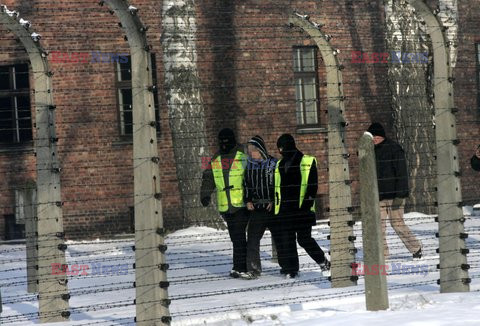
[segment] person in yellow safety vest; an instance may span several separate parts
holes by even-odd
[[[283,134],[277,141],[277,146],[282,158],[276,165],[275,176],[275,205],[274,231],[278,234],[279,240],[277,244],[278,259],[282,274],[285,274],[287,278],[293,278],[297,276],[299,271],[299,261],[296,242],[305,249],[311,258],[319,265],[323,273],[327,274],[330,268],[330,262],[311,234],[312,228],[316,223],[315,206],[315,199],[318,187],[317,165],[315,157],[304,154],[297,149],[294,138],[289,134]]]
[[[219,146],[219,151],[213,156],[203,172],[200,198],[201,202],[204,207],[208,206],[210,202],[212,192],[216,190],[217,205],[217,209],[227,224],[229,235],[233,245],[233,267],[230,273],[230,277],[237,278],[250,279],[246,262],[247,250],[246,229],[249,219],[249,214],[245,207],[244,198],[244,176],[247,163],[247,157],[244,146],[237,143],[233,130],[225,128],[220,131],[218,136]]]

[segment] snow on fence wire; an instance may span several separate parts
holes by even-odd
[[[220,266],[224,266],[228,268],[231,262],[229,258],[215,257],[215,254],[227,253],[231,248],[204,250],[190,250],[191,246],[195,244],[209,246],[222,240],[228,245],[227,235],[224,232],[223,237],[219,237],[217,232],[213,234],[217,241],[213,242],[209,239],[205,239],[201,238],[189,244],[184,242],[185,239],[194,238],[199,238],[198,234],[188,236],[171,237],[171,242],[182,240],[182,244],[174,245],[172,248],[183,251],[182,247],[189,249],[185,252],[177,252],[173,249],[169,256],[169,262],[171,265],[171,271],[184,270]],[[72,252],[72,255],[68,255],[69,260],[73,259],[70,264],[76,263],[81,264],[88,261],[92,262],[101,261],[109,264],[113,262],[122,263],[127,259],[133,260],[133,256],[125,254],[119,255],[115,257],[102,257],[102,255],[118,252],[119,248],[125,251],[130,248],[129,243],[122,242],[126,245],[119,247],[114,247],[108,250],[85,250],[84,252],[76,250]],[[436,257],[428,257],[435,253],[434,235],[436,230],[432,228],[426,231],[421,230],[416,233],[433,241],[432,246],[425,246],[426,260],[429,266],[435,268],[438,261]],[[182,283],[186,281],[196,281],[201,282],[202,277],[207,282],[213,280],[208,276],[228,279],[227,275],[221,276],[215,276],[208,273],[199,273],[176,278],[177,277],[169,278],[173,285],[177,279]],[[425,225],[432,226],[433,222],[433,216],[428,220],[424,217],[420,217],[420,222],[415,219],[407,219],[409,223],[412,227]],[[327,229],[321,228],[316,236],[317,241],[325,242],[326,237],[329,233]],[[389,243],[392,249],[403,249],[399,239],[389,239]],[[479,235],[478,226],[474,226],[466,230],[470,235],[475,236]],[[24,254],[17,248],[12,248],[14,249],[2,251],[2,256],[5,254]],[[103,241],[95,241],[86,244],[82,242],[75,245],[82,246],[95,246],[103,243]],[[214,256],[212,259],[202,259],[201,264],[196,261],[203,254],[210,254]],[[478,252],[472,252],[472,263],[478,263]],[[279,272],[277,268],[266,269],[267,274],[275,274]],[[262,250],[269,251],[270,246],[268,241],[262,245]],[[401,255],[393,261],[400,261],[406,258]],[[25,269],[19,266],[17,269],[9,269],[8,272]],[[107,287],[119,283],[107,283],[101,285]],[[472,250],[478,250],[478,245],[469,247]],[[90,256],[89,260],[79,260],[85,256]],[[310,264],[306,267],[311,267],[315,270],[314,264]],[[393,237],[395,233],[389,233],[389,237]],[[190,255],[198,255],[198,257],[187,257]],[[11,279],[6,279],[12,286],[16,285],[10,283]],[[107,246],[111,244],[111,241],[106,241]],[[264,257],[264,261],[268,261],[269,257]],[[82,293],[82,287],[77,292]],[[32,300],[37,300],[33,296]],[[3,300],[7,303],[7,298]],[[177,263],[180,267],[176,267]],[[97,258],[94,256],[101,256]],[[181,266],[184,264],[188,266]],[[86,280],[89,278],[82,278]]]
[[[181,321],[197,316],[313,302],[364,294],[364,290],[355,282],[363,283],[363,277],[351,264],[363,260],[361,237],[358,225],[343,223],[358,220],[358,162],[355,145],[357,139],[371,121],[363,116],[355,116],[361,105],[345,94],[358,85],[357,79],[341,77],[349,68],[342,54],[356,50],[348,45],[335,48],[335,37],[322,31],[322,25],[297,12],[266,25],[252,24],[238,29],[239,36],[228,34],[221,41],[252,41],[252,31],[269,30],[263,35],[256,34],[253,39],[293,41],[306,33],[317,39],[323,61],[319,73],[326,82],[316,85],[321,91],[317,98],[303,103],[316,102],[322,108],[317,112],[323,132],[328,132],[328,143],[316,134],[299,135],[306,152],[328,147],[328,159],[319,166],[319,186],[330,195],[328,207],[322,207],[322,213],[330,216],[331,230],[324,225],[314,229],[314,238],[332,254],[332,271],[341,270],[343,274],[332,273],[341,283],[356,287],[331,289],[331,283],[321,275],[306,253],[300,252],[302,275],[296,280],[285,280],[278,275],[279,267],[270,262],[271,247],[268,232],[261,246],[264,269],[263,278],[251,281],[231,280],[228,276],[231,264],[230,239],[225,231],[194,229],[167,237],[167,257],[172,317]],[[163,155],[143,154],[132,159],[102,156],[101,144],[117,142],[118,134],[92,132],[92,138],[79,148],[67,132],[45,136],[35,134],[36,150],[51,149],[51,140],[65,163],[56,172],[64,176],[62,200],[38,200],[35,204],[63,207],[63,220],[88,219],[103,214],[116,205],[124,207],[156,196],[159,192],[112,191],[113,186],[128,188],[133,184],[132,177],[124,178],[121,169],[141,166],[140,162],[159,163],[172,158],[166,151],[209,152],[195,141],[200,139],[204,145],[214,148],[215,137],[207,135],[203,129],[188,128],[174,131],[173,142],[161,140]],[[156,287],[158,283],[146,282],[139,284],[135,277],[140,265],[134,265],[139,243],[130,240],[67,241],[64,249],[69,269],[64,275],[68,280],[69,314],[77,321],[87,313],[90,319],[109,315],[109,319],[81,324],[88,325],[107,323],[132,324],[135,316],[135,292],[144,287]],[[390,229],[387,235],[393,258],[386,263],[395,271],[388,276],[389,290],[436,285],[439,270],[452,268],[439,266],[437,234],[438,230],[432,214],[438,206],[429,196],[412,196],[406,208],[412,211],[429,212],[430,216],[411,213],[406,219],[424,245],[424,256],[420,263],[428,266],[427,280],[420,281],[400,271],[398,264],[412,264],[401,242]],[[27,265],[36,265],[56,257],[57,242],[42,246],[49,254],[37,252],[24,258],[25,247],[16,245],[1,245],[0,278],[5,308],[1,320],[6,323],[37,322],[36,294],[26,294],[25,287],[29,282],[24,275]],[[413,144],[426,144],[432,141],[428,132],[415,137],[413,133],[400,140],[409,150],[416,174],[412,178],[416,188],[430,194],[436,191],[435,179],[458,174],[458,170],[436,171],[431,160],[421,162],[420,157],[436,155],[432,146],[409,147]],[[295,106],[298,100],[264,99],[252,96],[237,99],[235,105],[267,107],[260,111],[248,113],[250,118],[256,121],[275,116],[278,106]],[[477,280],[479,273],[479,227],[474,220],[467,219],[465,233],[470,235],[467,242],[470,279]],[[65,115],[61,123],[63,128],[97,130],[111,127],[113,118],[102,115],[93,119],[77,119]],[[266,53],[277,52],[282,57],[291,55],[291,46],[267,46],[246,49],[266,64],[276,61],[284,74],[291,74],[291,63],[261,56]],[[202,109],[202,113],[189,111],[188,119],[203,126],[207,121],[217,127],[239,122],[238,117]],[[193,35],[199,41],[194,51],[196,63],[208,65],[216,62],[202,53],[217,56],[220,48],[212,48],[205,42],[209,37],[204,31],[186,36],[187,41]],[[275,148],[275,140],[281,133],[293,130],[289,120],[280,119],[273,124],[269,123],[260,131],[271,149]],[[65,35],[31,35],[36,43],[41,39],[55,50],[63,50],[58,43],[70,39],[67,35],[79,28],[74,18],[64,29]],[[257,89],[267,92],[280,88],[293,88],[292,80],[283,80],[272,85],[253,80],[235,85],[241,91]],[[168,102],[169,116],[160,113],[156,122],[165,128],[170,122],[172,130],[176,127],[178,109],[187,105],[182,102]],[[398,122],[397,127],[435,132],[431,116]],[[111,7],[111,14],[121,9],[133,17],[149,12],[159,14],[154,6],[138,10],[122,1],[100,1],[119,5]],[[86,93],[91,85],[66,85],[58,83],[52,94],[61,98],[73,93]],[[52,238],[69,238],[69,232],[46,230],[39,234],[35,231],[26,232],[26,236],[42,243]],[[177,174],[176,179],[183,197],[199,196],[195,188],[180,188],[188,182],[200,182],[199,176]],[[52,170],[50,166],[35,166],[27,164],[4,172],[6,180],[11,173],[33,175]],[[121,32],[108,29],[98,34],[88,33],[87,39],[97,46],[121,36]],[[96,170],[117,171],[119,176],[93,178],[87,181],[70,176],[86,172],[94,174]],[[132,138],[137,137],[147,127],[154,127],[153,114],[148,121],[131,120]],[[102,16],[96,8],[57,8],[64,15],[74,17],[80,13]],[[230,89],[227,84],[187,84],[200,92],[216,92]],[[102,66],[91,66],[81,62],[83,66],[74,66],[75,73],[105,74],[111,72]],[[62,112],[79,110],[84,102],[59,100],[55,109]],[[439,137],[444,142],[475,144],[479,140],[466,132],[454,139]],[[175,70],[167,64],[181,64],[182,60],[164,55],[164,68],[157,68],[157,74],[168,74]],[[192,107],[211,108],[218,104],[206,95],[207,101],[196,97],[187,103]],[[480,121],[462,116],[456,120],[458,129],[474,128]],[[199,170],[201,157],[185,155],[180,163]],[[329,246],[332,239],[346,239],[351,236],[347,249]],[[171,230],[182,229],[190,225],[185,219],[168,223]],[[59,269],[52,266],[37,273],[36,278],[52,276]],[[56,76],[69,76],[73,68],[59,65],[55,70]],[[145,85],[152,94],[156,88],[152,79],[147,84],[132,88],[135,97]],[[463,196],[463,203],[479,202],[478,194],[472,191]],[[183,202],[182,210],[199,209],[198,199]],[[57,298],[58,290],[48,289],[40,293],[45,299]],[[81,156],[86,150],[96,152],[101,159],[93,161]],[[150,236],[157,229],[137,226],[134,231]],[[111,106],[89,102],[88,107],[94,110],[110,110]],[[163,192],[162,201],[176,200],[179,192]],[[36,188],[52,187],[52,180],[36,180]],[[142,247],[149,254],[158,252],[159,248],[157,243]],[[156,26],[149,32],[145,25],[135,27],[143,33],[160,33]],[[44,223],[56,223],[58,216],[48,215],[41,218]],[[47,31],[58,26],[55,20],[41,23]],[[17,204],[0,204],[5,211],[23,207]],[[159,268],[159,263],[153,260],[141,267],[149,269]],[[143,300],[145,304],[166,304],[165,299]],[[109,85],[96,84],[96,91],[113,91]],[[232,68],[234,72],[251,71],[255,68],[237,66]],[[160,318],[144,317],[143,322],[169,322]],[[425,96],[408,94],[399,97],[414,100]],[[452,197],[442,204],[460,205],[459,201]],[[14,53],[16,46],[1,47],[5,53]],[[365,95],[367,102],[376,99],[377,95],[372,92]],[[453,235],[440,230],[440,241]],[[93,211],[87,207],[100,207],[106,202],[110,207]],[[348,32],[346,27],[336,27],[336,34]],[[93,51],[86,45],[77,45],[85,53]],[[118,73],[130,72],[130,68],[120,65]],[[470,67],[476,66],[473,60],[460,63]],[[43,315],[47,319],[58,315],[56,311]],[[409,82],[408,87],[419,88],[424,85]],[[457,88],[469,84],[465,81],[456,81]],[[88,272],[101,266],[100,275]],[[452,106],[439,107],[456,114]],[[432,40],[435,50],[443,42]],[[253,135],[242,132],[242,141]],[[228,106],[233,99],[225,98],[223,105]],[[80,157],[75,162],[67,159],[76,155]],[[127,35],[126,40],[132,42],[135,36]],[[120,27],[128,29],[128,23],[122,22]],[[47,94],[36,87],[34,93]],[[280,30],[284,36],[272,36]],[[115,222],[107,227],[116,230]],[[370,17],[364,16],[359,18],[366,22]],[[33,74],[41,72],[33,66]],[[448,282],[455,282],[463,279],[454,278]],[[427,22],[426,28],[436,28]],[[467,184],[466,189],[478,189]]]
[[[293,304],[299,302],[321,301],[344,296],[359,295],[364,293],[363,287],[329,290],[330,282],[318,272],[318,267],[310,261],[305,252],[300,254],[302,264],[301,268],[303,276],[296,280],[285,280],[278,275],[278,267],[269,262],[270,247],[267,235],[262,247],[263,256],[262,262],[272,267],[265,268],[262,279],[251,281],[235,281],[228,277],[231,261],[220,256],[221,248],[217,252],[204,250],[192,251],[192,245],[175,246],[174,242],[179,240],[174,235],[166,242],[172,246],[167,259],[171,266],[169,279],[172,291],[170,298],[172,301],[173,317],[185,317],[236,310],[239,306],[235,295],[250,295],[253,300],[247,300],[245,304],[252,308],[265,306]],[[111,308],[133,306],[133,269],[129,269],[129,274],[121,276],[124,281],[114,281],[100,277],[69,276],[70,292],[72,299],[84,298],[92,303],[99,294],[108,298],[108,302],[93,305],[83,305],[72,307],[72,314],[82,312],[106,310],[116,312]],[[388,277],[390,290],[436,284],[438,277],[437,265],[439,261],[435,251],[436,246],[433,225],[433,218],[428,222],[416,225],[423,228],[415,231],[425,245],[425,259],[413,262],[408,257],[398,238],[389,237],[393,258],[386,264],[417,264],[428,265],[428,278],[414,274],[416,281],[401,272],[390,273]],[[67,252],[67,260],[70,264],[86,262],[74,260],[89,255],[91,260],[108,261],[107,253],[96,250],[103,243],[99,241],[86,245],[81,242],[69,245]],[[471,266],[472,279],[476,280],[479,276],[480,248],[476,246],[470,246],[469,262]],[[209,305],[192,309],[192,300],[205,301],[201,298],[218,297],[227,297],[227,301],[213,307]],[[35,295],[4,296],[4,303],[7,307],[16,303],[36,302]],[[315,239],[322,244],[327,244],[326,237],[329,233],[326,226],[316,228]],[[35,317],[35,312],[4,317],[6,322],[25,321],[25,317]],[[133,263],[133,257],[126,254],[116,256],[115,263],[122,264],[126,261]],[[201,259],[202,254],[209,254],[214,257],[209,262],[203,259],[201,264],[192,260],[190,256],[196,256]],[[479,238],[478,226],[465,229],[475,240]],[[5,279],[2,272],[2,288],[19,286]],[[361,236],[358,226],[355,230],[359,237],[356,241],[361,254]],[[200,239],[195,245],[211,247],[212,243],[202,243]],[[130,240],[124,242],[123,250],[130,247]],[[281,289],[288,289],[293,295],[286,295]],[[84,246],[83,256],[76,248]],[[170,260],[170,257],[185,258],[177,261]],[[193,233],[190,237],[199,237],[202,233]],[[256,293],[265,293],[261,301]],[[24,252],[14,251],[10,253],[20,255]],[[415,218],[407,218],[408,222],[415,222]],[[309,291],[309,295],[301,295],[305,290]],[[125,296],[129,299],[124,300],[119,296]],[[69,255],[70,249],[75,256]],[[104,275],[110,278],[115,275]],[[17,271],[23,271],[20,266]],[[127,322],[132,322],[132,316]],[[114,264],[113,260],[107,264]],[[214,286],[219,289],[213,291]],[[361,261],[360,255],[357,261]],[[361,281],[363,276],[359,275]]]

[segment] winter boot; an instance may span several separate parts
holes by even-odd
[[[237,271],[233,269],[230,272],[229,276],[233,278],[238,278],[240,277],[240,273]]]
[[[257,277],[254,273],[250,272],[240,272],[238,273],[240,278],[246,280],[252,280],[257,278]]]
[[[287,273],[285,277],[287,279],[294,279],[298,277],[298,272],[289,272],[291,273]]]
[[[320,264],[319,265],[322,272],[323,276],[330,276],[330,274],[331,264],[329,260],[325,257],[325,261]]]
[[[418,251],[413,254],[413,258],[416,259],[421,259],[422,255],[422,249],[421,247]]]

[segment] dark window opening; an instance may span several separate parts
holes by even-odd
[[[5,235],[5,240],[25,239],[25,225],[23,224],[17,224],[16,221],[15,215],[4,215]]]
[[[29,80],[29,69],[28,64],[16,64],[18,65],[4,66],[0,66],[0,142],[13,144],[26,142],[32,140],[32,129],[30,97]]]
[[[133,123],[133,110],[132,112],[133,104],[132,81],[131,60],[131,56],[125,56],[129,59],[124,62],[119,61],[115,63],[116,86],[119,120],[119,128],[121,136],[129,136],[133,135],[134,128]],[[152,67],[152,77],[154,89],[154,96],[155,116],[157,133],[160,132],[160,120],[158,99],[156,67],[155,55],[153,53],[151,57]]]

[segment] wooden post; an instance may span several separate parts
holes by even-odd
[[[361,138],[359,142],[359,170],[360,192],[362,227],[363,249],[364,263],[366,306],[368,311],[384,310],[388,309],[389,305],[388,300],[388,293],[386,280],[386,276],[380,272],[370,272],[375,269],[380,271],[385,264],[385,260],[383,250],[383,237],[381,227],[381,223],[378,188],[373,137],[370,133],[366,132]]]
[[[60,169],[56,144],[57,140],[55,130],[55,109],[52,96],[52,82],[45,51],[39,46],[40,35],[29,31],[30,26],[20,24],[18,13],[10,11],[3,4],[0,8],[0,22],[19,38],[28,53],[33,73],[34,89],[35,114],[36,120],[35,144],[37,176],[37,206],[38,228],[38,286],[39,312],[40,322],[66,322],[70,314],[68,300],[67,276],[60,273],[52,273],[53,264],[66,265],[62,210],[60,179]]]
[[[332,287],[344,287],[356,285],[356,277],[351,277],[351,265],[355,260],[354,236],[353,229],[354,222],[352,214],[351,183],[349,174],[348,153],[345,138],[345,128],[347,124],[343,115],[345,111],[342,75],[343,66],[339,64],[335,49],[327,42],[328,37],[310,21],[308,16],[301,15],[294,13],[289,16],[289,23],[294,26],[298,26],[313,38],[319,49],[326,67],[326,72],[328,107],[328,155],[329,189],[330,243],[331,263],[331,275]]]
[[[169,309],[167,272],[168,266],[165,262],[164,230],[162,212],[159,168],[158,164],[160,160],[158,155],[154,103],[151,56],[145,33],[145,29],[138,16],[138,9],[132,6],[123,0],[106,0],[106,2],[119,18],[128,38],[131,54],[133,105],[133,149],[134,183],[135,244],[135,276],[136,298],[136,324],[141,326],[148,325],[168,325],[171,320]]]
[[[468,273],[469,266],[467,263],[464,227],[464,218],[462,208],[462,201],[459,160],[457,147],[458,143],[456,132],[456,123],[453,99],[453,81],[449,55],[442,26],[435,15],[423,1],[415,0],[408,0],[426,22],[428,34],[430,35],[433,46],[434,74],[434,97],[436,132],[438,208],[440,271],[440,289],[441,293],[454,292],[468,292],[470,280]]]

